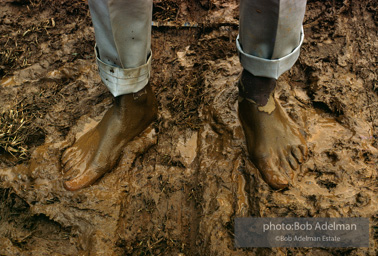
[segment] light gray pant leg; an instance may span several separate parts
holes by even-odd
[[[240,0],[240,26],[239,35],[237,39],[237,46],[243,68],[256,76],[262,76],[276,79],[284,72],[290,69],[294,64],[299,56],[300,47],[303,41],[303,31],[302,24],[306,7],[306,0]]]
[[[95,32],[96,44],[96,52],[97,62],[102,80],[114,96],[137,92],[143,88],[148,82],[150,76],[151,64],[151,40],[152,0],[88,0]]]

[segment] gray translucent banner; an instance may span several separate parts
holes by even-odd
[[[369,218],[254,218],[250,217],[248,218],[235,218],[235,246],[238,247],[369,247]]]

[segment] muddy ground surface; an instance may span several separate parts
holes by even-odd
[[[0,110],[1,114],[0,133],[1,166],[0,173],[0,255],[376,255],[377,237],[373,227],[377,222],[377,142],[378,108],[376,63],[377,53],[377,2],[373,0],[359,1],[309,1],[304,26],[306,37],[299,60],[293,68],[279,79],[278,98],[291,118],[306,131],[310,157],[297,173],[289,190],[274,191],[262,181],[260,174],[248,159],[243,132],[237,117],[237,88],[235,84],[241,71],[235,45],[238,26],[238,6],[236,1],[206,0],[155,1],[154,19],[164,25],[152,28],[153,62],[152,84],[159,101],[159,118],[152,126],[126,147],[117,167],[92,186],[77,192],[68,192],[63,188],[60,160],[63,151],[86,131],[95,125],[112,103],[112,97],[101,82],[94,63],[94,36],[87,4],[80,0],[1,0],[0,5]],[[233,240],[233,219],[242,216],[275,217],[369,217],[371,226],[369,248],[265,248],[236,249]],[[168,22],[180,24],[185,21],[196,22],[198,27],[163,26]]]

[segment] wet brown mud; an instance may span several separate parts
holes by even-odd
[[[309,150],[308,160],[295,175],[291,188],[281,191],[273,190],[263,181],[258,171],[248,159],[244,134],[237,116],[238,96],[236,83],[241,71],[234,43],[237,32],[236,26],[217,26],[213,24],[236,24],[238,15],[236,1],[156,1],[155,20],[195,21],[203,25],[197,28],[163,27],[153,28],[153,70],[151,84],[157,95],[159,106],[159,119],[126,147],[115,168],[92,186],[75,192],[64,190],[61,160],[62,153],[78,138],[96,125],[112,104],[112,98],[100,81],[93,58],[94,35],[85,1],[7,1],[0,2],[1,39],[0,58],[0,111],[6,113],[18,106],[27,121],[20,145],[27,150],[26,158],[19,158],[21,150],[16,144],[16,159],[1,149],[0,190],[0,255],[375,255],[377,248],[373,227],[377,222],[377,88],[375,83],[377,76],[373,62],[377,48],[376,44],[377,4],[373,1],[309,1],[304,26],[306,36],[300,59],[293,68],[279,79],[277,96],[284,109],[296,124],[304,129]],[[236,249],[233,240],[233,219],[240,216],[281,217],[369,217],[371,222],[370,248],[308,248]],[[169,10],[168,16],[163,16],[161,10]],[[2,119],[1,127],[8,124]]]

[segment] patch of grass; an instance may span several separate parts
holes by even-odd
[[[40,114],[38,110],[32,105],[28,104],[23,101],[19,101],[12,106],[4,110],[0,111],[0,153],[7,153],[11,155],[19,161],[21,161],[29,159],[30,155],[28,146],[36,135],[41,132],[41,128],[35,124],[36,115]]]
[[[28,135],[30,131],[29,127],[31,122],[32,117],[25,111],[22,104],[18,104],[14,107],[6,110],[0,113],[0,150],[4,151],[18,158],[24,159],[28,157],[28,152],[27,147],[25,143],[27,139]]]
[[[179,11],[179,7],[177,1],[173,0],[167,0],[161,1],[163,0],[156,0],[158,1],[154,1],[153,16],[153,20],[158,21],[174,21],[178,18],[177,17]]]

